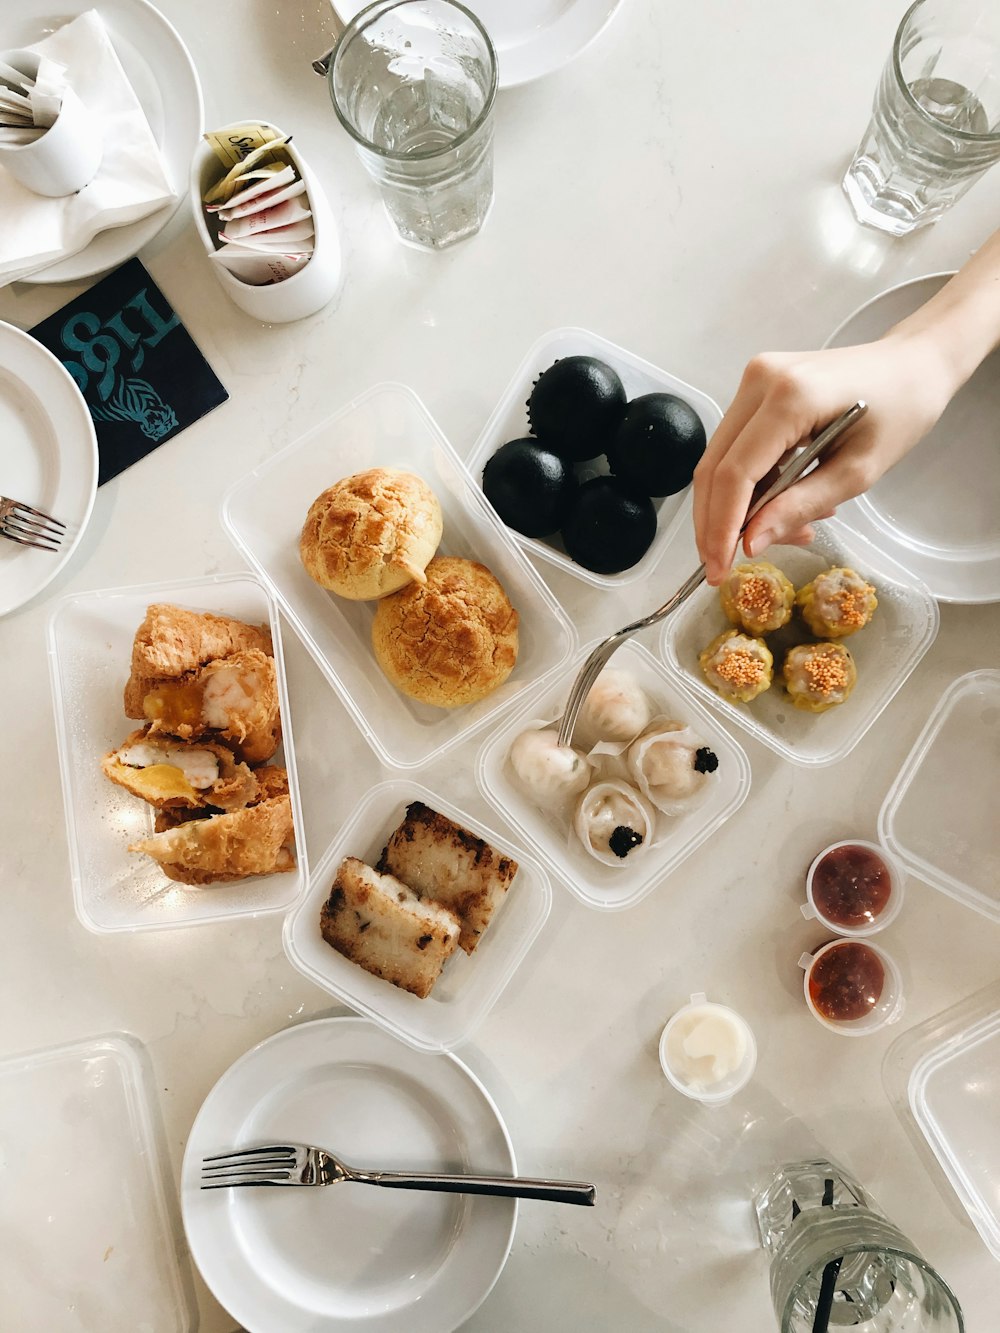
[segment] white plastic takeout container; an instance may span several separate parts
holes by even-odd
[[[552,594],[507,533],[418,397],[404,385],[382,384],[372,388],[236,484],[224,498],[221,518],[232,540],[273,591],[291,624],[382,763],[402,769],[419,768],[464,741],[543,677],[564,668],[576,645],[576,632]],[[412,700],[397,690],[381,673],[370,645],[375,603],[349,601],[323,589],[306,573],[299,556],[299,536],[310,505],[320,493],[347,475],[377,466],[397,467],[420,475],[431,487],[441,504],[445,529],[438,554],[470,558],[486,565],[501,583],[520,617],[518,662],[506,681],[482,701],[457,709],[441,709]]]
[[[0,1248],[0,1288],[3,1292],[3,1326],[8,1330],[143,1329],[151,1333],[193,1333],[198,1324],[191,1272],[178,1247],[180,1221],[146,1048],[128,1034],[112,1033],[11,1056],[0,1063],[0,1144],[3,1148],[3,1188],[0,1192],[0,1230],[11,1240]]]
[[[735,704],[723,699],[709,686],[699,666],[699,653],[725,630],[734,628],[722,612],[718,590],[704,585],[664,623],[660,647],[669,666],[679,674],[685,686],[763,744],[795,764],[811,767],[835,763],[848,755],[888,705],[935,639],[939,624],[938,605],[930,592],[884,554],[834,520],[816,524],[816,538],[809,547],[774,546],[760,556],[782,570],[797,589],[831,566],[850,566],[875,586],[879,604],[869,625],[842,640],[856,662],[858,679],[851,696],[842,704],[819,715],[795,708],[781,686],[781,669],[785,645],[813,639],[796,615],[788,627],[764,638],[774,654],[774,682],[769,690],[748,704]]]
[[[995,983],[900,1035],[888,1049],[883,1065],[883,1082],[892,1104],[928,1172],[950,1204],[956,1197],[994,1258],[1000,1260],[1000,1137],[997,1133],[996,1108],[1000,1100],[1000,984]]]
[[[904,997],[902,977],[895,960],[883,949],[869,940],[857,940],[838,938],[827,943],[812,954],[803,953],[798,960],[803,972],[803,986],[806,1005],[812,1015],[823,1027],[842,1036],[853,1037],[870,1035],[899,1020],[904,1009]],[[877,956],[884,968],[884,982],[882,991],[875,1005],[864,1015],[854,1019],[834,1020],[821,1013],[814,1004],[809,987],[811,975],[819,961],[835,950],[853,946],[863,947]]]
[[[307,879],[306,851],[277,608],[260,581],[248,572],[189,581],[100,590],[70,595],[57,604],[48,622],[48,648],[75,911],[82,924],[97,933],[187,926],[287,910],[305,890]],[[121,695],[129,673],[133,639],[150,603],[167,601],[190,609],[235,617],[253,624],[270,625],[284,741],[272,761],[287,769],[295,832],[297,869],[198,888],[169,880],[151,858],[128,852],[128,843],[152,833],[155,811],[139,798],[107,780],[100,770],[101,758],[141,724],[125,717]]]
[[[965,674],[949,686],[928,719],[883,803],[878,820],[879,838],[917,877],[994,921],[1000,921],[1000,822],[997,817],[997,776],[1000,757],[1000,670],[984,669]]]
[[[664,881],[741,806],[750,789],[750,766],[742,749],[708,711],[676,685],[667,669],[634,639],[624,643],[614,656],[611,666],[631,672],[652,701],[654,715],[663,714],[693,726],[719,759],[718,779],[708,796],[681,815],[658,817],[658,842],[634,864],[606,865],[587,853],[572,829],[572,809],[557,815],[534,804],[517,780],[507,758],[515,737],[534,724],[559,718],[574,677],[593,645],[588,645],[557,682],[550,682],[535,692],[485,741],[478,754],[476,778],[483,796],[513,825],[550,871],[585,905],[600,910],[620,910],[633,906]]]
[[[802,915],[808,919],[814,919],[833,933],[846,938],[866,938],[881,932],[897,918],[902,907],[905,894],[906,872],[899,860],[882,845],[861,839],[843,839],[828,846],[818,853],[809,867],[806,878],[806,901],[801,908]],[[890,893],[885,907],[871,923],[865,926],[851,926],[839,923],[826,916],[816,904],[813,891],[814,877],[818,868],[828,855],[841,849],[858,847],[878,857],[887,869],[890,879]]]
[[[549,878],[535,859],[435,793],[408,779],[400,778],[377,784],[362,798],[312,872],[308,895],[285,922],[284,948],[291,963],[309,979],[410,1046],[423,1051],[451,1050],[466,1040],[495,1003],[524,958],[548,917],[552,896]],[[327,944],[320,931],[320,917],[342,859],[352,855],[374,867],[395,828],[405,819],[407,806],[417,800],[463,827],[518,863],[518,870],[480,943],[470,956],[459,948],[448,960],[430,995],[422,999],[363,969]]]
[[[616,370],[630,399],[651,392],[668,392],[684,400],[697,412],[710,439],[723,415],[713,399],[684,381],[591,332],[576,328],[560,328],[545,334],[533,344],[505,390],[472,449],[467,467],[481,489],[483,468],[498,448],[512,440],[530,436],[525,404],[535,380],[558,359],[576,355],[594,356]],[[652,500],[658,513],[657,533],[648,551],[634,566],[616,574],[600,574],[583,567],[568,556],[558,534],[544,538],[529,538],[512,529],[506,529],[522,548],[596,588],[619,588],[651,577],[675,537],[689,522],[692,504],[690,486],[675,495]],[[575,466],[578,474],[583,480],[609,472],[604,456]]]

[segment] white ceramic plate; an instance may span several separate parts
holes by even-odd
[[[0,493],[52,515],[67,525],[66,536],[57,553],[24,547],[12,541],[0,540],[0,616],[14,610],[41,591],[69,561],[88,523],[97,489],[98,455],[94,425],[84,399],[72,377],[52,353],[34,338],[9,324],[0,322]]]
[[[514,1174],[516,1169],[512,1147],[496,1106],[474,1075],[452,1055],[415,1053],[363,1019],[333,1017],[279,1031],[241,1057],[211,1090],[192,1127],[182,1168],[181,1193],[185,1229],[197,1267],[217,1299],[249,1333],[399,1333],[449,1333],[465,1321],[491,1291],[510,1250],[516,1217],[516,1200],[379,1189],[358,1185],[289,1189],[199,1190],[202,1157],[259,1142],[305,1142],[328,1148],[350,1164],[363,1167]]]
[[[43,284],[68,282],[109,270],[132,257],[163,228],[185,197],[191,158],[204,127],[202,94],[197,73],[184,41],[165,17],[146,0],[103,0],[98,9],[123,68],[142,107],[162,155],[165,170],[176,197],[155,212],[128,225],[100,232],[83,250],[23,280]],[[17,48],[39,40],[93,7],[89,0],[62,0],[55,6],[47,0],[19,0],[4,13],[4,46]]]
[[[842,521],[891,555],[903,568],[926,584],[937,600],[962,603],[986,603],[1000,600],[1000,468],[997,464],[997,423],[1000,418],[1000,352],[994,352],[959,392],[931,433],[864,496],[840,508],[838,515]],[[928,300],[953,275],[945,273],[912,280],[885,291],[858,309],[831,336],[826,346],[839,347],[876,339]]]
[[[508,88],[535,80],[560,68],[577,57],[600,35],[620,7],[622,0],[462,0],[481,21],[493,40],[499,58],[499,87]],[[345,23],[350,21],[370,0],[332,0],[335,13]]]

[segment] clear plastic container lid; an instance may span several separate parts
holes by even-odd
[[[708,685],[699,664],[699,653],[722,632],[733,627],[722,612],[718,590],[705,585],[663,623],[662,649],[665,659],[689,688],[762,743],[794,763],[806,766],[830,765],[850,753],[898,691],[933,642],[939,628],[939,607],[927,589],[878,549],[834,520],[815,525],[816,537],[810,547],[774,546],[760,556],[782,570],[797,589],[831,566],[850,566],[875,586],[879,604],[869,625],[843,640],[857,666],[857,684],[846,702],[817,715],[794,707],[780,684],[784,649],[792,643],[813,638],[796,623],[765,637],[774,655],[774,685],[750,704],[735,704],[723,699]]]
[[[598,357],[618,373],[629,399],[652,392],[671,393],[688,403],[699,415],[709,439],[723,417],[718,405],[703,392],[595,334],[579,328],[560,328],[543,335],[528,351],[474,445],[467,465],[477,486],[481,487],[483,470],[490,457],[506,442],[530,436],[525,404],[536,378],[558,359],[579,355]],[[512,538],[525,549],[595,588],[619,588],[650,576],[677,534],[689,521],[692,494],[688,486],[675,495],[653,499],[658,518],[656,535],[647,552],[633,567],[615,574],[600,574],[585,568],[568,557],[558,533],[546,538],[529,538],[509,528]],[[582,480],[609,472],[605,456],[577,465],[577,473]]]
[[[743,751],[712,715],[675,683],[667,669],[633,638],[617,649],[610,666],[631,673],[651,701],[654,712],[691,726],[718,758],[717,778],[705,799],[679,814],[658,817],[656,839],[640,860],[622,865],[606,865],[588,853],[573,831],[570,812],[554,813],[536,804],[518,782],[509,762],[509,752],[515,737],[534,724],[560,717],[572,682],[593,645],[588,645],[558,682],[550,681],[538,690],[486,740],[479,753],[476,778],[482,794],[513,825],[549,868],[582,903],[600,910],[621,910],[636,904],[664,880],[742,805],[750,789],[750,765]]]
[[[185,1333],[198,1327],[190,1273],[179,1257],[175,1237],[181,1235],[145,1049],[129,1035],[113,1034],[7,1058],[0,1065],[0,1210],[0,1289],[3,1293],[3,1328],[68,1333],[90,1330],[142,1329],[144,1333]]]
[[[508,840],[414,781],[400,778],[376,785],[362,798],[312,872],[309,894],[285,922],[284,945],[288,958],[298,970],[339,999],[417,1049],[431,1051],[451,1049],[463,1042],[487,1013],[510,980],[548,917],[552,898],[550,880],[537,862]],[[345,856],[355,856],[374,867],[389,838],[405,817],[407,805],[419,800],[518,862],[518,869],[482,940],[471,955],[459,949],[448,959],[430,994],[424,1000],[368,972],[339,953],[323,939],[320,928],[320,911],[328,898],[339,865]]]
[[[1000,1135],[997,1128],[997,1108],[1000,1103],[1000,983],[996,983],[902,1034],[889,1048],[883,1066],[883,1081],[895,1109],[936,1184],[943,1186],[942,1174],[994,1257],[1000,1260]]]
[[[75,910],[81,923],[96,933],[190,926],[234,917],[287,910],[304,891],[307,881],[306,849],[294,753],[293,728],[286,687],[279,618],[274,601],[254,574],[244,573],[180,582],[101,590],[72,595],[59,602],[50,616],[48,630],[49,657]],[[282,744],[271,761],[287,769],[296,840],[296,870],[195,888],[171,880],[151,858],[128,852],[128,843],[152,833],[155,811],[139,798],[103,777],[100,759],[140,725],[124,715],[121,692],[129,674],[133,639],[150,603],[171,602],[192,610],[231,616],[253,624],[270,624],[283,733]]]
[[[222,522],[233,541],[274,592],[283,611],[330,684],[337,691],[365,739],[384,764],[407,769],[419,768],[465,740],[540,678],[564,665],[576,646],[576,633],[565,613],[500,521],[415,393],[401,384],[378,384],[237,483],[223,499]],[[519,658],[508,680],[479,702],[455,709],[436,708],[406,697],[389,682],[377,665],[370,642],[375,603],[345,600],[319,586],[306,572],[299,557],[299,536],[310,506],[319,494],[347,475],[378,466],[401,468],[419,475],[436,494],[443,512],[443,536],[438,553],[476,560],[488,567],[504,588],[519,617]]]
[[[996,806],[996,777],[1000,760],[1000,671],[983,669],[961,676],[946,690],[928,720],[885,799],[878,820],[879,837],[913,873],[931,885],[994,920],[1000,921],[1000,826]]]

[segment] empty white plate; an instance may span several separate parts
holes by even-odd
[[[490,34],[496,48],[499,62],[499,87],[508,88],[532,81],[556,70],[580,55],[602,32],[621,5],[622,0],[464,0]],[[348,23],[370,0],[332,0],[334,11],[343,23]]]
[[[954,398],[933,431],[863,496],[839,508],[838,518],[892,556],[907,571],[921,580],[938,600],[961,603],[986,603],[1000,600],[1000,468],[997,464],[998,422],[1000,418],[1000,351],[993,353]],[[841,347],[874,340],[926,302],[953,275],[944,273],[908,281],[885,291],[858,309],[831,336],[826,346]]]
[[[291,1188],[199,1189],[201,1158],[255,1143],[301,1142],[321,1146],[358,1167],[515,1174],[514,1154],[499,1112],[477,1078],[453,1055],[416,1053],[362,1018],[331,1018],[284,1029],[243,1055],[210,1091],[192,1129],[183,1162],[181,1188],[184,1222],[193,1257],[213,1294],[248,1333],[399,1333],[449,1333],[463,1323],[490,1292],[509,1254],[516,1217],[516,1200],[393,1190],[355,1184]]]
[[[33,549],[0,537],[0,616],[12,611],[40,592],[70,560],[90,517],[97,488],[98,456],[96,437],[88,407],[73,378],[53,354],[33,337],[6,323],[0,325],[0,494],[36,508],[64,522],[67,533],[57,552]]]

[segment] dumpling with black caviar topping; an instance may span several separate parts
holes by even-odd
[[[601,741],[622,742],[631,740],[646,727],[652,715],[652,709],[649,699],[635,678],[625,669],[604,668],[597,677],[581,708],[575,731],[577,742],[587,750]]]
[[[751,635],[758,636],[772,632],[787,624],[791,617],[795,598],[795,588],[783,572],[768,561],[752,561],[735,566],[720,586],[720,599],[723,612],[729,621]]]
[[[555,806],[584,790],[590,782],[592,771],[591,763],[577,750],[558,743],[558,730],[550,728],[526,730],[517,736],[511,746],[509,760],[515,775],[523,788],[539,806]]]
[[[797,592],[795,600],[809,629],[819,638],[834,639],[846,637],[857,632],[869,623],[878,604],[875,589],[861,576],[852,569],[845,567],[833,567],[823,572]]]
[[[852,655],[844,645],[834,642],[797,645],[789,650],[784,660],[783,675],[786,689],[794,706],[805,711],[819,713],[845,702],[853,690],[857,680],[857,669]]]
[[[655,719],[629,747],[626,757],[628,769],[640,792],[661,812],[671,815],[680,814],[705,798],[716,781],[719,762],[717,755],[691,727],[664,717]]]
[[[699,663],[709,684],[723,698],[733,702],[750,702],[770,687],[773,673],[773,655],[762,639],[731,629],[718,636],[699,654]]]
[[[624,781],[609,779],[595,783],[584,792],[577,804],[573,828],[587,852],[601,862],[612,866],[629,864],[649,850],[655,829],[656,811],[640,792]]]

